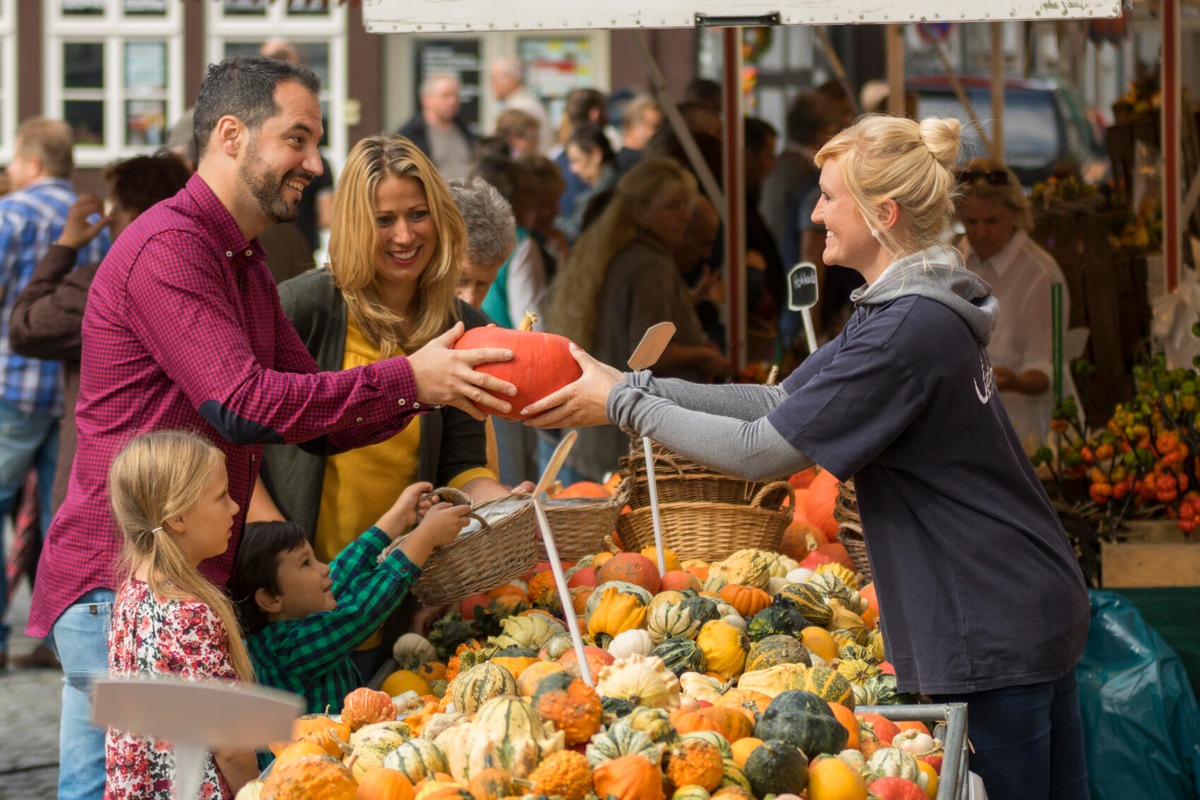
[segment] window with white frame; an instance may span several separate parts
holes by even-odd
[[[208,61],[217,62],[231,56],[258,54],[266,41],[283,40],[294,47],[301,62],[312,68],[321,81],[320,99],[325,135],[321,143],[323,152],[335,168],[340,167],[349,148],[345,109],[347,91],[347,12],[344,4],[335,0],[221,0],[207,3]]]
[[[17,70],[15,0],[0,0],[0,161],[6,163],[11,157],[17,123],[16,98],[16,82]]]
[[[147,152],[165,144],[170,127],[183,111],[183,7],[177,0],[43,0],[46,37],[45,57],[45,106],[47,115],[62,118],[73,127],[76,139],[75,161],[80,166],[101,166],[116,158]]]

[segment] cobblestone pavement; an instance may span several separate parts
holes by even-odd
[[[61,672],[54,670],[10,670],[0,675],[0,800],[48,800],[56,796],[59,758],[59,719],[61,704]],[[22,634],[29,612],[29,595],[27,583],[23,582],[21,590],[15,595],[8,611],[7,620],[12,627],[9,645],[10,655],[22,655],[33,650],[38,642]]]

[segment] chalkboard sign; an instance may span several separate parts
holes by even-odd
[[[420,39],[415,42],[415,75],[414,97],[419,111],[420,85],[428,75],[448,72],[457,76],[460,84],[461,118],[471,131],[479,134],[480,114],[480,96],[482,89],[481,40],[474,38],[455,38],[451,39]]]
[[[817,274],[815,265],[809,262],[804,262],[794,266],[788,273],[788,306],[790,310],[798,311],[812,307],[817,302],[818,294]]]

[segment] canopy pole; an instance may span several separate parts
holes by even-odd
[[[1005,144],[1004,120],[1005,102],[1005,71],[1002,22],[994,22],[989,25],[991,40],[991,101],[992,135],[989,150],[994,158],[1004,162]]]
[[[855,117],[859,116],[862,112],[857,96],[850,82],[844,66],[831,42],[824,26],[814,26],[813,30],[821,43],[824,53],[829,64],[850,103]]]
[[[905,67],[904,26],[899,24],[890,24],[885,27],[886,55],[886,60],[889,91],[887,112],[893,115],[902,117],[906,115]]]
[[[1180,123],[1182,95],[1181,90],[1181,60],[1180,55],[1182,20],[1180,0],[1162,0],[1161,10],[1162,30],[1161,90],[1162,94],[1161,140],[1164,163],[1163,197],[1164,219],[1163,243],[1166,272],[1166,288],[1168,292],[1175,290],[1179,284],[1183,229],[1180,223],[1181,180]]]
[[[943,45],[940,41],[934,41],[934,48],[943,69],[957,98],[967,113],[972,124],[975,128],[981,142],[992,158],[997,158],[997,152],[978,117],[974,107],[960,82],[958,74],[949,61]]]
[[[728,359],[735,375],[746,364],[745,287],[745,211],[743,103],[743,73],[742,28],[722,28],[724,72],[724,109],[723,164],[725,200],[726,330]]]

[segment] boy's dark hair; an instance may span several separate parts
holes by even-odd
[[[152,155],[137,156],[110,164],[104,171],[103,176],[113,196],[122,207],[140,214],[159,202],[173,196],[184,187],[192,174],[179,156],[166,151]]]
[[[198,159],[203,157],[211,134],[220,118],[226,115],[235,116],[252,131],[258,131],[265,121],[281,111],[273,98],[278,84],[290,81],[298,82],[316,96],[320,90],[320,80],[308,66],[258,56],[236,56],[210,66],[199,90],[194,108],[193,131]]]
[[[263,589],[276,596],[279,592],[278,573],[279,555],[300,548],[309,538],[301,525],[288,521],[247,523],[236,554],[230,590],[243,624],[244,633],[248,636],[265,627],[268,621],[266,614],[258,606],[255,600],[256,590]]]

